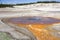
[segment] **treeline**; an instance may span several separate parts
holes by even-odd
[[[5,7],[12,7],[18,5],[27,5],[39,3],[60,3],[60,2],[54,1],[38,1],[36,2],[27,3],[15,4],[0,4],[0,8]]]
[[[27,5],[39,3],[60,3],[60,2],[56,1],[36,1],[38,2],[29,3],[17,4],[15,5]]]
[[[28,3],[16,4],[17,5],[26,5],[35,4],[37,2],[32,2],[34,3]]]
[[[60,3],[60,2],[56,1],[39,1],[36,3]]]
[[[5,4],[0,4],[0,8],[9,7],[13,7],[15,5]]]

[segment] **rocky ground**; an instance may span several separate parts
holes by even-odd
[[[48,3],[47,4],[41,3],[43,4],[38,3],[40,4],[34,4],[21,6],[14,6],[14,8],[10,8],[8,7],[4,8],[0,8],[0,18],[3,17],[13,17],[26,16],[39,16],[50,17],[59,18],[60,16],[60,3],[50,3],[52,4]]]

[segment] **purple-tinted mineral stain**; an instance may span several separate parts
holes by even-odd
[[[9,22],[17,23],[21,23],[26,24],[27,23],[32,24],[36,23],[41,24],[46,24],[59,23],[60,21],[60,19],[57,19],[49,17],[21,17],[17,18],[13,18],[9,19],[11,21]]]

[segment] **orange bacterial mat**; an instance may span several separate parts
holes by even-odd
[[[60,19],[53,18],[49,17],[37,17],[33,16],[35,17],[23,17],[15,18],[11,18],[7,21],[10,23],[17,25],[17,26],[26,28],[33,33],[33,34],[36,38],[38,40],[60,40],[60,37],[58,37],[51,35],[49,30],[46,30],[47,27],[51,27],[53,24],[57,24],[60,23]]]

